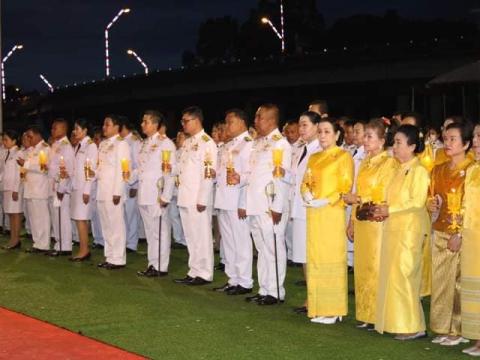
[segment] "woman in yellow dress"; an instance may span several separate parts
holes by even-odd
[[[432,287],[430,311],[430,328],[439,335],[431,341],[446,346],[453,346],[468,341],[461,337],[460,284],[460,246],[456,239],[451,239],[451,235],[459,231],[461,222],[457,218],[460,214],[460,206],[463,193],[466,170],[473,161],[466,155],[471,145],[472,129],[471,124],[464,122],[456,122],[447,126],[444,136],[444,148],[449,161],[435,167],[432,172],[428,209],[431,214],[433,231],[432,244]]]
[[[422,250],[425,237],[422,228],[429,183],[429,173],[421,164],[416,154],[423,152],[424,144],[418,128],[412,125],[403,125],[398,128],[394,138],[393,153],[396,160],[398,161],[393,179],[387,189],[386,204],[376,206],[375,213],[379,220],[385,219],[384,230],[380,260],[379,283],[377,298],[375,330],[381,333],[385,332],[396,334],[395,340],[411,340],[426,336],[424,315],[420,299],[420,291],[422,276]]]
[[[354,240],[354,266],[356,319],[360,322],[357,328],[368,328],[372,329],[375,322],[380,256],[381,243],[383,232],[383,223],[372,221],[359,221],[355,216],[359,204],[371,202],[381,204],[385,199],[385,192],[394,174],[395,160],[389,156],[384,149],[386,130],[384,123],[379,119],[373,119],[365,127],[364,146],[368,156],[361,162],[356,182],[356,193],[344,195],[344,201],[349,204],[355,204],[348,229],[349,238]]]
[[[310,155],[302,186],[302,194],[307,210],[307,300],[308,316],[313,323],[333,324],[347,314],[348,308],[348,302],[347,259],[345,238],[346,224],[344,203],[342,199],[342,193],[349,193],[353,182],[353,161],[349,153],[337,146],[340,135],[339,125],[329,118],[322,118],[318,125],[319,141],[323,151]]]
[[[456,237],[460,237],[462,251],[461,256],[461,305],[462,335],[464,338],[477,340],[474,346],[468,348],[462,351],[473,356],[480,356],[480,268],[479,264],[480,252],[480,145],[480,124],[475,126],[472,143],[476,161],[467,171],[464,188],[464,199],[463,230],[460,236],[455,234]]]

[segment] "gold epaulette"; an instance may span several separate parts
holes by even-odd
[[[119,134],[117,137],[117,140],[122,141],[125,139],[121,136]]]
[[[250,136],[245,136],[244,139],[244,141],[249,142],[253,140]]]
[[[208,135],[204,134],[203,136],[202,134],[202,140],[205,142],[207,142],[211,140],[211,139]]]
[[[278,141],[282,139],[282,136],[278,134],[274,134],[272,137],[272,138],[274,141]]]
[[[61,141],[61,144],[64,145],[70,145],[70,143],[68,139],[65,139]]]
[[[89,144],[93,144],[95,142],[91,139],[90,139],[86,142]]]
[[[47,144],[44,140],[42,143],[42,146],[47,147],[49,147],[48,142]]]

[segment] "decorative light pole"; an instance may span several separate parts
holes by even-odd
[[[53,86],[51,84],[45,77],[43,74],[41,74],[39,75],[41,79],[46,85],[49,89],[50,92],[53,92],[54,90]]]
[[[263,24],[268,24],[270,27],[274,32],[281,42],[282,53],[286,52],[285,51],[285,30],[284,17],[284,13],[283,0],[280,0],[280,18],[281,24],[280,31],[275,27],[269,18],[265,17],[264,16],[261,20]]]
[[[149,69],[147,65],[138,54],[134,51],[130,49],[128,51],[127,49],[127,54],[128,54],[134,57],[143,67],[145,71],[145,74],[148,75],[149,71]]]
[[[128,14],[131,10],[128,8],[124,8],[119,11],[119,12],[107,26],[105,30],[105,54],[106,72],[106,76],[109,77],[110,75],[110,69],[109,48],[109,31],[110,29],[119,18],[124,14]]]
[[[16,44],[12,49],[11,49],[3,59],[1,63],[1,72],[2,92],[2,98],[4,102],[6,99],[5,79],[5,64],[8,59],[12,56],[15,51],[23,49],[23,45]]]

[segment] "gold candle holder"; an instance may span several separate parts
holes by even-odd
[[[232,177],[235,172],[234,164],[233,160],[233,156],[232,152],[229,151],[228,154],[228,158],[226,167],[226,171],[227,175],[226,178],[227,186],[232,186],[236,185],[233,183]]]
[[[205,155],[204,165],[205,171],[205,179],[212,179],[213,177],[212,168],[213,162],[211,158],[210,151],[209,153],[208,149]]]
[[[130,173],[129,160],[125,158],[122,158],[121,161],[122,176],[124,181],[126,182],[129,181],[130,177]]]
[[[283,160],[283,149],[279,148],[276,148],[272,150],[272,159],[274,167],[274,178],[281,178],[282,176],[281,168]]]
[[[167,174],[171,172],[170,160],[171,158],[171,150],[162,150],[162,172]]]
[[[84,171],[85,181],[91,181],[90,172],[91,174],[91,164],[90,159],[87,158],[84,164]]]

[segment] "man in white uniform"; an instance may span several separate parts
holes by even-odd
[[[255,118],[255,127],[259,135],[254,142],[251,154],[245,193],[246,197],[246,209],[252,234],[258,254],[257,268],[258,274],[259,290],[258,294],[246,298],[247,301],[252,301],[262,305],[271,305],[283,301],[285,296],[284,282],[286,269],[285,227],[288,220],[288,200],[289,184],[283,181],[282,177],[289,174],[291,163],[291,147],[287,140],[283,137],[278,129],[279,119],[279,110],[277,106],[272,104],[264,104],[257,110]],[[280,171],[280,177],[275,178],[272,157],[273,149],[281,149],[283,153]]]
[[[242,179],[245,183],[245,172],[248,168],[249,161],[253,140],[249,135],[247,125],[247,116],[243,110],[235,109],[226,112],[226,130],[229,141],[223,146],[218,158],[215,204],[215,208],[218,209],[218,221],[224,255],[225,272],[229,281],[224,285],[213,290],[220,292],[225,292],[229,295],[238,295],[250,293],[253,285],[252,272],[252,243],[249,228],[242,197]]]
[[[130,161],[130,149],[127,143],[119,134],[121,123],[119,118],[114,115],[109,115],[104,119],[103,131],[105,138],[101,143],[99,149],[99,162],[96,174],[97,182],[97,203],[103,235],[105,243],[104,250],[106,261],[98,264],[98,267],[104,268],[109,270],[118,269],[124,267],[126,263],[126,233],[123,203],[125,199],[125,184],[129,179]]]
[[[137,198],[138,184],[132,177],[132,180],[125,184],[126,190],[126,197],[124,203],[125,219],[127,239],[126,245],[127,249],[127,252],[136,252],[138,244],[138,230],[140,217]],[[122,122],[122,125],[120,134],[128,144],[130,149],[131,167],[132,174],[138,168],[138,155],[140,144],[140,139],[132,133],[133,127],[129,122],[127,118],[122,116],[120,118]]]
[[[177,204],[179,208],[189,254],[189,270],[185,278],[174,280],[178,283],[192,285],[202,285],[210,283],[213,279],[213,260],[214,262],[212,235],[212,205],[213,198],[212,194],[213,182],[217,160],[217,148],[211,137],[206,134],[203,128],[203,111],[197,107],[189,107],[182,112],[182,124],[185,133],[190,136],[185,142],[178,167],[178,180],[179,184]]]
[[[19,165],[24,167],[25,174],[24,185],[24,197],[29,217],[33,243],[33,247],[26,251],[31,253],[48,252],[50,245],[50,232],[51,226],[48,203],[49,192],[48,161],[50,151],[50,147],[43,139],[39,128],[35,126],[31,126],[26,132],[26,137],[31,148],[26,159],[18,158]],[[41,164],[39,157],[46,161],[46,164]]]
[[[141,125],[143,133],[148,137],[141,143],[138,159],[138,167],[135,172],[138,180],[138,192],[137,196],[140,213],[144,223],[148,249],[148,266],[146,270],[137,272],[139,276],[153,277],[168,275],[171,239],[167,216],[168,206],[171,200],[174,186],[174,178],[172,174],[175,166],[175,146],[171,140],[158,132],[159,125],[165,121],[164,116],[155,110],[148,110],[143,116]],[[163,151],[168,151],[170,155],[167,163],[162,163]]]
[[[49,253],[50,256],[71,255],[72,251],[72,225],[70,213],[70,195],[72,188],[72,177],[74,174],[74,166],[75,158],[74,151],[67,136],[68,132],[68,122],[64,119],[57,119],[52,123],[51,136],[54,141],[51,147],[49,167],[49,177],[52,185],[49,202],[50,216],[51,217],[55,240],[54,250]]]

